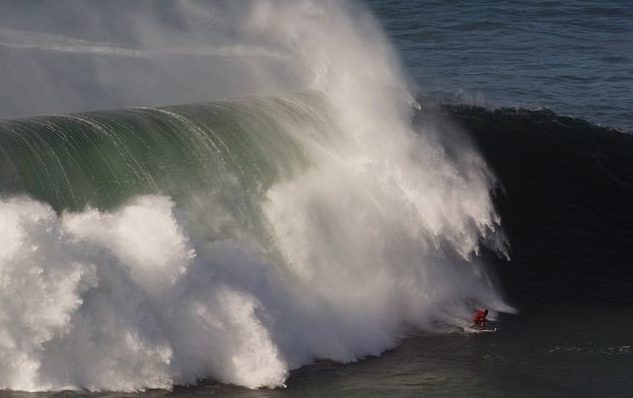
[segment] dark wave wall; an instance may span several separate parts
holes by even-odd
[[[548,304],[631,304],[633,300],[633,137],[624,132],[594,125],[582,120],[563,117],[546,110],[533,111],[509,109],[491,110],[475,107],[448,105],[441,108],[439,117],[429,117],[428,112],[418,122],[448,125],[446,117],[454,119],[477,144],[498,178],[499,186],[496,202],[511,248],[511,262],[494,260],[501,282],[509,298],[523,308]]]

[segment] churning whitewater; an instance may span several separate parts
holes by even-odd
[[[473,304],[508,312],[476,254],[481,241],[502,252],[505,246],[489,193],[495,180],[476,151],[458,138],[439,137],[433,130],[413,131],[410,120],[413,100],[394,54],[372,18],[362,9],[332,1],[256,2],[230,15],[242,51],[276,55],[260,58],[234,51],[229,56],[250,66],[239,71],[254,91],[244,98],[176,106],[136,108],[0,121],[0,389],[35,391],[73,389],[128,391],[195,383],[204,377],[251,388],[283,386],[290,371],[319,358],[348,362],[392,348],[410,327],[433,331],[468,316]],[[157,51],[155,47],[101,54],[82,37],[63,38],[63,52],[87,53],[86,57],[132,57]],[[185,17],[201,19],[222,12],[181,1],[176,5]],[[23,48],[55,52],[61,47],[40,38],[29,46],[32,34],[19,38]]]

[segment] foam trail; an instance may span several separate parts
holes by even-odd
[[[70,190],[104,179],[103,174],[85,166],[79,178],[67,172],[83,158],[71,150],[83,144],[103,157],[108,173],[123,164],[115,181],[121,186],[135,178],[152,182],[117,207],[56,212],[48,205],[27,196],[4,195],[0,202],[0,355],[0,388],[31,391],[73,389],[128,391],[195,383],[203,377],[252,388],[282,386],[290,371],[321,357],[347,363],[394,346],[409,326],[440,332],[438,325],[469,317],[474,302],[499,311],[512,311],[500,297],[476,255],[482,238],[501,251],[503,242],[494,240],[499,222],[490,199],[491,174],[477,152],[460,141],[440,140],[433,131],[413,131],[410,124],[412,98],[393,52],[372,17],[362,9],[334,1],[255,1],[239,19],[239,33],[246,42],[289,57],[278,58],[280,74],[310,93],[304,102],[280,95],[276,107],[258,108],[265,100],[245,100],[236,104],[133,111],[114,115],[115,121],[140,120],[138,130],[110,131],[101,114],[76,116],[67,120],[68,135],[49,119],[35,122],[56,134],[28,141],[29,130],[10,130],[11,137],[20,137],[41,162],[37,147],[56,165],[45,171],[61,170]],[[183,169],[168,162],[177,144],[190,151],[202,166],[188,172],[217,178],[217,186],[194,178],[187,184]],[[109,162],[104,149],[90,139],[89,126],[117,150],[124,146],[118,140],[145,137],[148,143],[117,152],[116,162]],[[204,128],[204,117],[235,128],[225,133]],[[271,112],[268,118],[253,117],[253,109]],[[248,75],[250,79],[266,79],[273,71],[266,69],[262,75]],[[157,173],[145,157],[157,156]],[[177,126],[167,135],[155,126]],[[195,3],[182,2],[183,9],[196,8]],[[12,159],[9,147],[0,154]],[[265,130],[277,135],[260,137]]]

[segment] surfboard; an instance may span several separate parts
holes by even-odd
[[[472,328],[470,327],[464,327],[464,331],[468,333],[492,333],[497,331],[497,328],[487,329]]]

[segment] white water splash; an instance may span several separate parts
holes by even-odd
[[[21,390],[88,389],[126,391],[193,383],[203,377],[253,388],[282,386],[290,370],[322,357],[347,363],[392,348],[408,326],[435,331],[437,322],[468,317],[471,303],[482,303],[498,311],[511,310],[500,299],[475,255],[480,239],[499,227],[489,194],[491,176],[478,154],[459,142],[439,142],[431,132],[414,132],[409,123],[412,100],[394,54],[370,15],[363,10],[331,2],[306,1],[255,2],[234,27],[244,42],[284,56],[261,70],[256,62],[244,82],[292,80],[288,86],[319,92],[331,108],[336,133],[316,135],[297,128],[297,121],[288,122],[288,133],[304,146],[313,166],[270,187],[261,206],[270,237],[256,237],[247,231],[211,241],[205,239],[204,230],[223,230],[215,224],[240,229],[240,220],[230,220],[219,204],[204,215],[177,207],[165,196],[142,196],[109,213],[86,208],[85,212],[56,214],[47,206],[25,197],[1,200],[0,290],[0,387]]]
[[[0,295],[0,352],[3,358],[0,376],[3,388],[32,391],[83,388],[91,390],[136,390],[146,388],[169,388],[176,383],[195,383],[198,377],[215,377],[222,381],[252,387],[281,385],[286,377],[287,368],[256,312],[261,305],[255,297],[235,280],[235,268],[253,267],[252,260],[243,250],[216,242],[210,256],[198,262],[187,236],[173,211],[173,204],[165,197],[143,197],[113,213],[100,213],[94,210],[59,217],[47,206],[25,198],[0,202],[0,215],[4,229],[0,251],[0,273],[2,284]],[[221,274],[230,270],[228,277]]]

